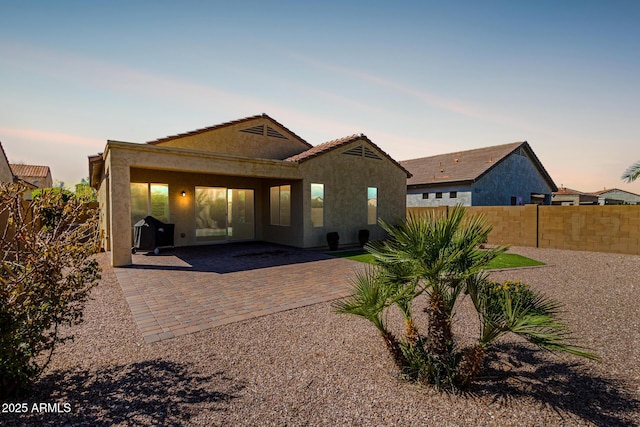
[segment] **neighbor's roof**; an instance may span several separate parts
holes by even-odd
[[[525,141],[482,148],[402,161],[400,163],[414,176],[408,180],[408,186],[425,187],[456,183],[474,183],[511,154],[521,148],[526,152],[531,160],[553,190],[557,190],[557,187],[548,173],[527,142]]]
[[[16,164],[9,164],[14,174],[19,177],[47,177],[50,173],[50,167],[46,166],[28,165]]]
[[[226,122],[208,127],[202,128],[187,132],[161,138],[147,142],[147,144],[154,145],[188,136],[191,136],[234,125],[250,121],[261,118],[265,118],[271,121],[295,137],[300,142],[312,148],[312,145],[307,142],[289,129],[277,121],[264,113],[263,114],[251,116],[231,121]]]
[[[406,173],[409,179],[412,175],[408,170],[382,150],[367,137],[363,134],[355,134],[337,139],[315,146],[310,149],[298,154],[285,159],[285,161],[300,163],[302,163],[313,158],[317,157],[353,142],[360,140],[365,141],[376,149],[381,154],[397,166]]]
[[[610,189],[606,189],[590,193],[590,194],[594,195],[598,195],[598,196],[603,194],[615,191],[620,192],[626,193],[635,196],[640,197],[638,194],[616,188],[612,188]]]
[[[565,187],[560,187],[557,191],[553,192],[553,195],[571,195],[590,196],[594,196],[594,194],[583,192],[573,189]]]

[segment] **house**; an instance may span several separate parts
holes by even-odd
[[[43,166],[19,164],[10,164],[11,168],[15,176],[16,176],[22,180],[34,185],[37,188],[51,188],[53,185],[52,175],[49,166]]]
[[[640,195],[616,188],[610,189],[604,189],[590,194],[597,196],[599,205],[608,205],[631,204],[640,204]]]
[[[359,230],[369,230],[371,239],[384,238],[384,232],[377,223],[380,218],[390,222],[404,217],[406,180],[411,174],[363,134],[337,139],[314,147],[268,115],[262,114],[151,141],[144,144],[108,140],[104,153],[89,157],[90,183],[98,192],[104,249],[111,251],[111,261],[114,266],[131,265],[132,224],[149,214],[163,221],[175,224],[174,246],[187,246],[237,241],[258,240],[305,248],[326,246],[326,233],[338,231],[341,245],[357,244]]]
[[[0,183],[12,183],[14,180],[14,175],[10,166],[9,161],[7,157],[1,142],[0,143]]]
[[[562,186],[558,190],[553,193],[552,202],[553,205],[571,206],[588,205],[598,205],[598,196],[588,193],[583,192]]]
[[[434,206],[454,206],[460,204],[464,206],[519,205],[533,203],[550,205],[552,192],[556,191],[557,187],[528,143],[525,141],[402,161],[399,163],[413,175],[407,182],[407,207]]]

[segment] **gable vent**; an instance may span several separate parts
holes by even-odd
[[[274,129],[270,127],[267,127],[267,136],[270,137],[284,139],[288,139],[288,138]]]
[[[240,130],[240,132],[242,132],[259,135],[263,135],[264,133],[264,125],[260,125]]]
[[[371,159],[382,160],[378,155],[369,148],[368,147],[364,147],[364,157]]]
[[[356,147],[355,147],[343,152],[342,154],[350,155],[355,156],[362,157],[363,153],[363,146],[358,146]]]

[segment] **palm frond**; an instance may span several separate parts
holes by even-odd
[[[352,294],[344,299],[338,300],[332,304],[335,312],[343,314],[350,314],[365,318],[373,323],[380,332],[386,333],[387,329],[382,315],[384,310],[391,304],[391,297],[394,290],[387,287],[375,268],[369,266],[363,271],[357,271],[352,279]]]
[[[487,281],[485,277],[479,277],[468,286],[472,300],[477,309],[481,325],[481,345],[488,346],[501,336],[507,333],[513,333],[519,335],[538,347],[554,352],[564,352],[592,359],[599,359],[596,355],[590,352],[585,348],[572,344],[572,335],[568,328],[559,318],[561,304],[533,290],[528,286],[519,282],[507,282],[501,283]]]
[[[624,173],[621,178],[629,183],[635,181],[639,176],[640,178],[640,161],[637,161],[637,162],[631,165]]]

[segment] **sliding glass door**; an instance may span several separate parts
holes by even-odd
[[[205,241],[249,240],[254,238],[254,191],[247,189],[230,189],[222,187],[195,187],[196,240]]]

